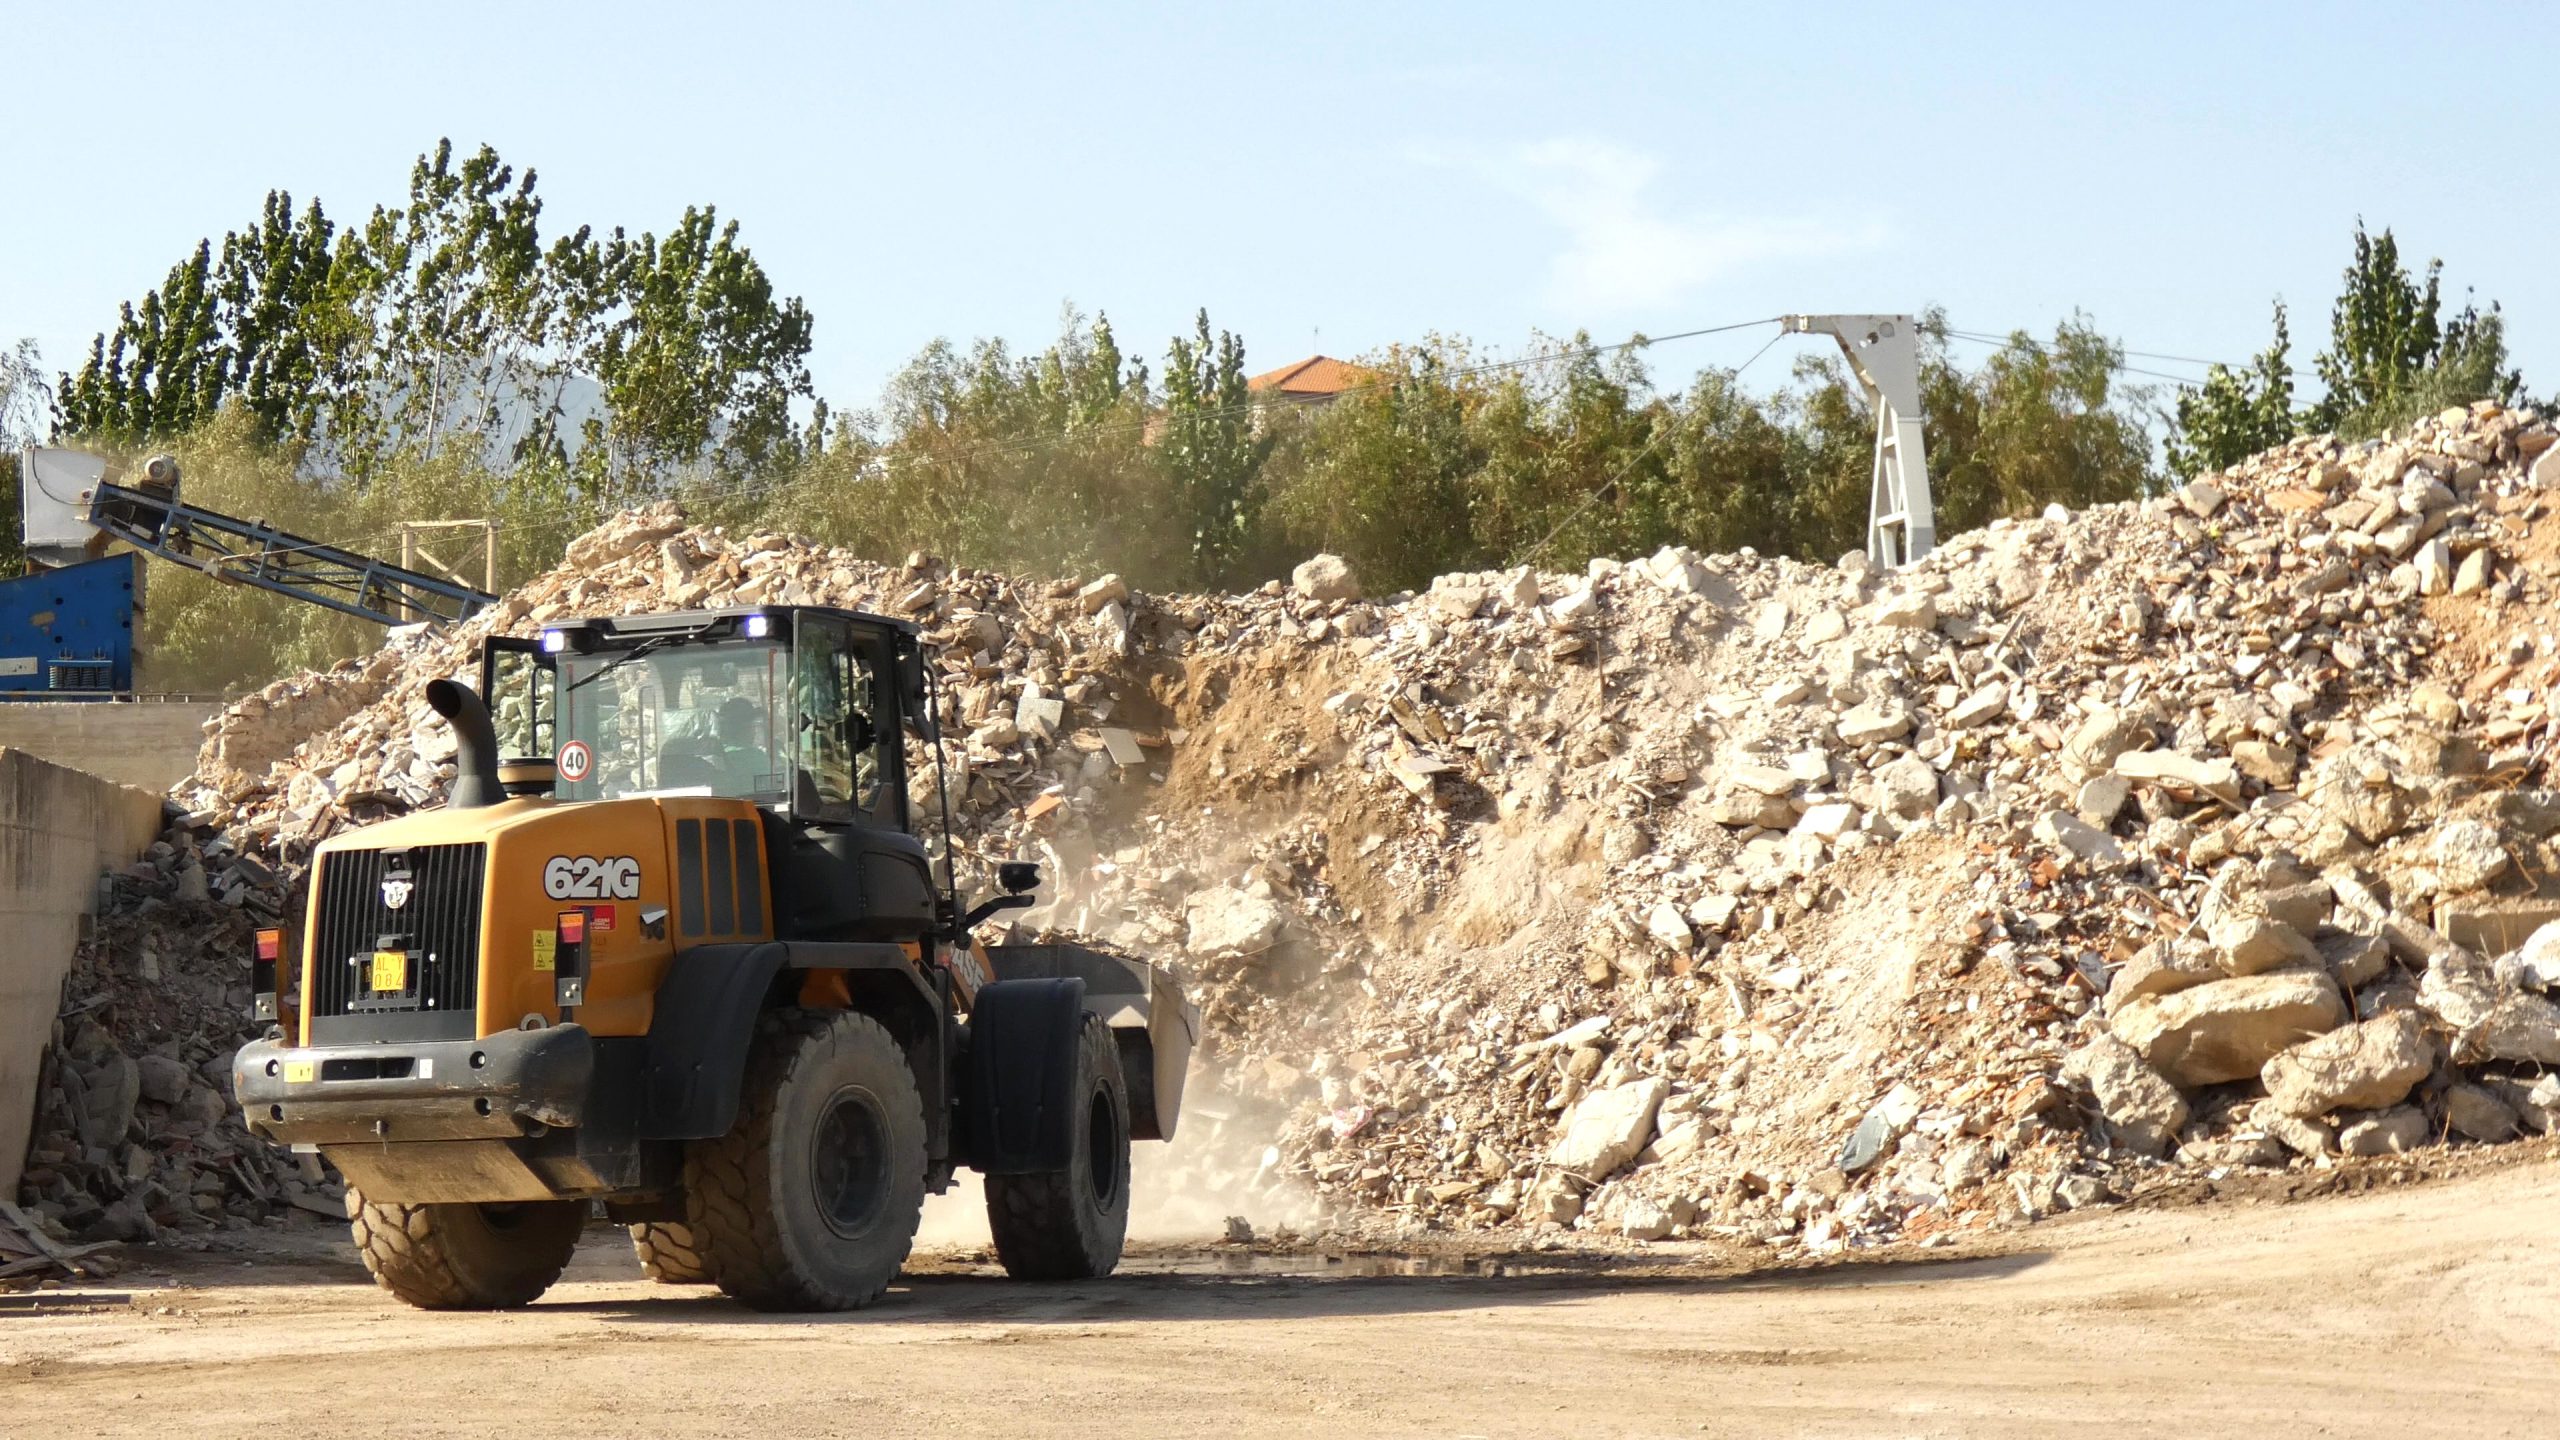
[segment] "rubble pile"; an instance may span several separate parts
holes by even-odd
[[[102,916],[78,948],[38,1080],[35,1133],[19,1188],[27,1236],[58,1255],[86,1255],[77,1263],[94,1270],[107,1259],[61,1242],[158,1241],[247,1226],[291,1207],[342,1216],[342,1191],[314,1158],[293,1156],[250,1136],[229,1097],[231,1056],[258,1029],[249,1022],[248,956],[257,926],[276,924],[287,904],[286,878],[193,815],[180,815],[140,861],[103,879]]]
[[[1000,858],[1042,858],[1051,882],[1025,928],[1074,932],[1176,964],[1210,1018],[1192,1098],[1212,1126],[1283,1114],[1196,1179],[1249,1196],[1304,1183],[1345,1216],[1416,1229],[1563,1227],[1636,1239],[1718,1234],[1816,1254],[2089,1206],[2198,1169],[2334,1165],[2352,1157],[2550,1131],[2560,1100],[2560,792],[2547,786],[2560,641],[2531,620],[2560,584],[2544,522],[2560,484],[2550,422],[2484,404],[2363,446],[2305,439],[2148,501],[1992,524],[1899,573],[1675,549],[1566,576],[1515,568],[1372,600],[1332,556],[1247,596],[1142,596],[1114,577],[1042,583],[921,557],[879,566],[785,536],[693,529],[668,507],[630,513],[573,544],[563,565],[450,635],[409,634],[376,656],[254,696],[214,721],[199,774],[176,792],[199,854],[220,843],[280,878],[207,880],[210,899],[134,917],[168,954],[267,904],[287,910],[310,847],[332,833],[435,800],[452,747],[421,695],[428,679],[465,674],[479,638],[570,616],[765,602],[845,604],[914,618],[933,647],[963,884]],[[917,750],[915,814],[938,815],[936,768]]]

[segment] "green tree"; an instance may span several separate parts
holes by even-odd
[[[59,402],[65,426],[74,432],[113,438],[137,438],[180,433],[211,419],[225,394],[232,352],[219,325],[210,241],[200,242],[192,254],[171,269],[161,286],[122,306],[114,329],[93,341],[90,357],[78,374],[63,376]]]
[[[376,208],[360,226],[339,228],[316,201],[297,212],[289,194],[270,192],[256,224],[200,246],[93,344],[90,362],[62,383],[61,430],[114,443],[185,434],[209,421],[226,400],[246,406],[263,437],[297,447],[315,475],[365,482],[404,456],[430,460],[455,447],[516,465],[516,486],[588,507],[671,491],[693,470],[743,474],[798,440],[791,405],[810,394],[805,365],[812,321],[798,299],[784,299],[737,235],[707,207],[689,208],[669,238],[582,229],[544,245],[536,172],[516,169],[486,145],[465,156],[444,140],[413,164],[405,204]],[[571,413],[586,390],[601,393],[600,414]]]
[[[1261,471],[1275,438],[1256,424],[1245,372],[1243,342],[1231,332],[1212,334],[1206,309],[1197,313],[1193,337],[1173,336],[1168,346],[1163,395],[1154,452],[1164,471],[1169,500],[1188,536],[1188,553],[1181,578],[1186,585],[1205,587],[1233,586],[1243,578],[1240,566],[1255,529],[1262,501]]]
[[[2469,302],[2451,318],[2441,316],[2441,259],[2428,261],[2422,285],[2402,264],[2398,243],[2389,228],[2371,237],[2359,220],[2353,237],[2354,252],[2333,307],[2330,345],[2315,358],[2315,369],[2327,392],[2309,411],[2310,426],[2358,439],[2375,435],[2435,410],[2485,399],[2513,402],[2521,392],[2521,375],[2507,365],[2501,312],[2493,302],[2485,313]]]
[[[2249,456],[2289,441],[2301,432],[2302,417],[2296,413],[2289,357],[2290,341],[2286,309],[2280,300],[2274,307],[2274,335],[2271,344],[2247,366],[2236,371],[2219,364],[2212,365],[2202,386],[2180,387],[2165,450],[2169,471],[2180,478],[2232,465]]]
[[[769,462],[796,437],[791,404],[813,395],[805,362],[814,324],[801,300],[778,298],[771,278],[739,240],[736,220],[720,226],[713,208],[689,208],[664,242],[647,233],[629,241],[617,230],[597,256],[595,275],[609,301],[578,316],[596,337],[574,352],[602,383],[606,416],[588,422],[587,445],[643,474],[662,475],[710,461],[722,476],[744,475]]]
[[[22,339],[9,351],[0,351],[0,579],[17,575],[24,569],[20,507],[20,458],[22,449],[42,439],[53,408],[53,393],[45,378],[40,353],[33,339]]]

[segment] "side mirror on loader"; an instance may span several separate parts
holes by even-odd
[[[1025,861],[999,862],[997,876],[999,885],[1007,894],[981,902],[963,917],[959,930],[964,935],[995,914],[1008,909],[1024,908],[1038,902],[1031,893],[1040,883],[1038,865]]]

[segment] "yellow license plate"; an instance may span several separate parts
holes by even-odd
[[[316,1076],[316,1063],[312,1061],[287,1061],[284,1072],[284,1079],[290,1083],[304,1083],[312,1081]]]
[[[372,957],[370,972],[370,986],[374,992],[396,992],[407,988],[407,957],[404,951],[375,951]]]

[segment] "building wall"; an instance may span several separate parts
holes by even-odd
[[[203,737],[202,726],[220,707],[212,702],[11,702],[0,703],[0,747],[20,749],[58,764],[159,794],[194,772]]]
[[[162,801],[156,793],[113,783],[14,749],[0,748],[0,1196],[14,1195],[28,1145],[40,1064],[84,917],[94,911],[100,874],[139,858],[162,830]]]

